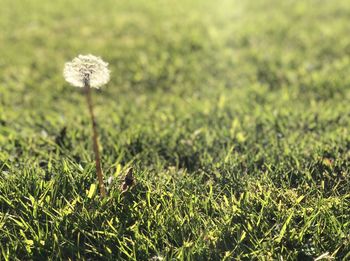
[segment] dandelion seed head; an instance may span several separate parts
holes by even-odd
[[[108,68],[108,63],[104,62],[101,58],[90,54],[86,55],[80,55],[72,60],[73,61],[65,63],[63,74],[66,81],[72,85],[76,87],[84,87],[87,82],[90,87],[99,88],[104,85],[109,81],[110,77],[110,72]]]

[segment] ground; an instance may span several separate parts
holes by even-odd
[[[2,0],[0,14],[0,192],[0,260],[43,260],[47,259],[174,260],[312,260],[322,255],[326,258],[350,259],[350,39],[350,6],[347,0],[248,1],[228,0],[178,0],[130,1],[122,0],[86,1]],[[94,189],[97,182],[92,150],[91,129],[85,97],[81,89],[72,87],[63,79],[63,64],[78,55],[89,53],[100,56],[111,65],[111,81],[102,90],[92,90],[100,138],[103,169],[106,179],[113,180],[108,186],[108,197],[102,200]],[[129,167],[133,169],[136,185],[122,194],[119,187]]]

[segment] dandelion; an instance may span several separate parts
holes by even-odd
[[[65,64],[64,71],[64,77],[68,83],[76,87],[80,87],[82,88],[87,86],[85,85],[90,85],[88,87],[99,88],[109,82],[110,74],[108,67],[108,63],[105,62],[99,57],[94,56],[90,54],[88,55],[80,55],[72,60],[72,61]]]
[[[103,179],[103,174],[100,160],[98,138],[97,125],[94,113],[92,100],[91,93],[91,87],[95,88],[99,88],[104,85],[109,81],[110,76],[110,72],[108,68],[108,63],[104,62],[101,58],[88,54],[90,55],[80,55],[72,60],[71,62],[67,62],[65,65],[63,74],[66,81],[72,85],[76,87],[84,88],[85,92],[92,125],[93,134],[92,138],[93,142],[93,148],[95,156],[96,170],[99,183],[101,197],[105,197],[106,191]]]

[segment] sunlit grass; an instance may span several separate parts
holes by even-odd
[[[72,259],[148,260],[152,258],[208,260],[256,259],[269,260],[312,260],[322,255],[346,260],[350,258],[350,186],[349,180],[350,72],[349,29],[350,7],[346,0],[334,1],[169,1],[16,1],[4,0],[0,12],[0,49],[5,50],[0,57],[0,258],[9,260]],[[103,91],[94,93],[95,109],[101,141],[101,152],[106,181],[111,177],[107,197],[101,200],[93,184],[97,184],[92,149],[89,116],[85,107],[84,93],[71,89],[62,77],[62,65],[78,53],[95,53],[110,63],[111,81]],[[131,166],[137,184],[125,192],[121,192],[120,187]]]

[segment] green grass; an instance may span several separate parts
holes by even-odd
[[[347,0],[249,1],[219,0],[91,1],[2,0],[0,14],[0,158],[0,260],[21,260],[68,259],[153,260],[162,257],[166,260],[255,260],[311,260],[325,253],[339,260],[350,260],[350,61],[350,6]],[[109,62],[112,73],[111,81],[102,91],[94,91],[95,108],[99,126],[103,166],[106,177],[115,176],[115,183],[109,187],[109,196],[102,201],[96,194],[88,195],[91,184],[97,184],[92,151],[90,122],[83,92],[65,83],[62,73],[64,63],[81,53],[99,55]],[[122,195],[118,189],[127,167],[133,167],[137,185]]]

